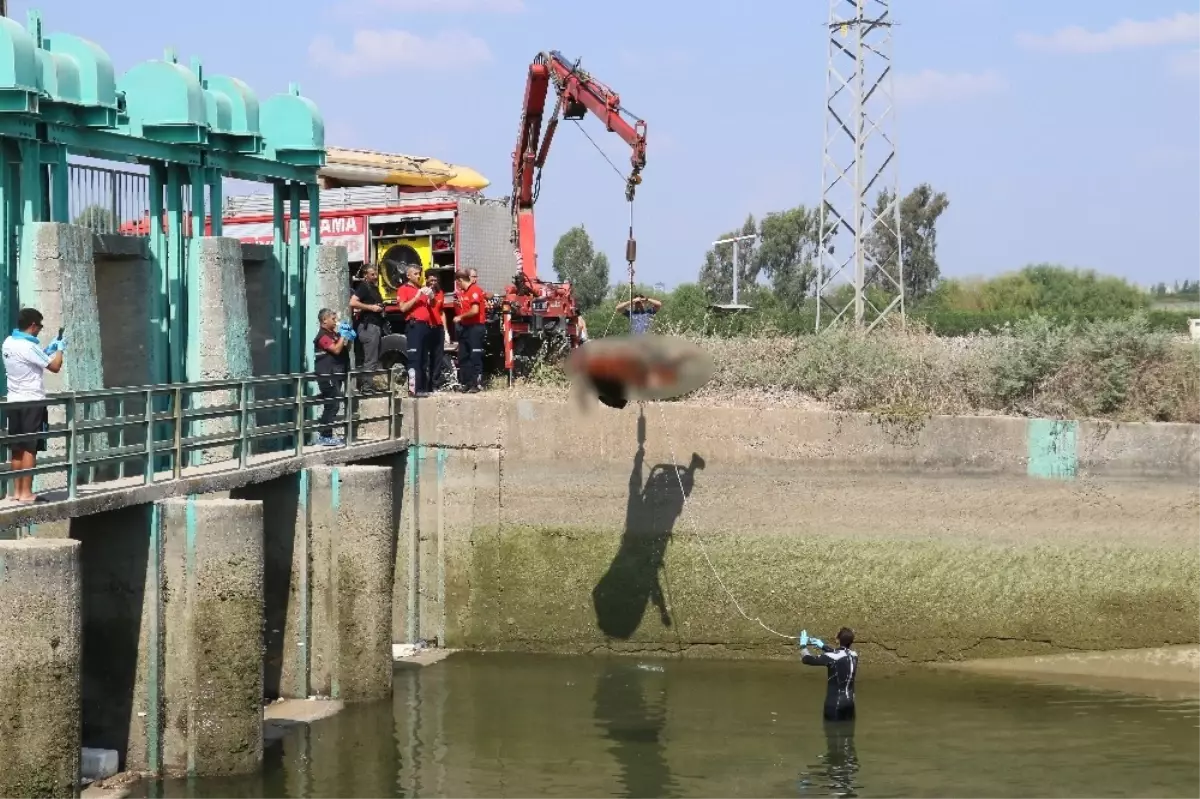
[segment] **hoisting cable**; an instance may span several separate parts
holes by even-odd
[[[687,518],[688,522],[692,527],[691,535],[696,541],[705,560],[718,583],[743,619],[756,624],[766,631],[780,638],[790,640],[796,640],[798,636],[785,634],[774,629],[766,624],[757,616],[751,617],[744,609],[737,598],[725,583],[711,558],[703,541],[688,513],[689,499],[678,468],[675,471],[681,495],[683,508],[681,516]],[[657,403],[667,442],[671,463],[678,464],[672,438],[666,426],[666,418],[661,403]]]
[[[626,257],[629,280],[629,294],[628,301],[632,303],[635,287],[636,241],[634,237],[634,203],[632,197],[628,200],[629,210],[629,226],[626,247]],[[590,135],[578,120],[572,120],[600,155],[628,187],[631,178],[624,174]],[[613,323],[617,317],[618,312],[615,307],[613,312],[601,337],[607,336]]]

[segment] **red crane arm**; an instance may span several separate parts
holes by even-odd
[[[540,53],[530,65],[516,149],[513,154],[513,197],[514,233],[522,271],[528,278],[536,280],[536,258],[533,207],[537,199],[540,171],[544,166],[560,118],[579,120],[589,111],[601,120],[608,131],[617,133],[631,148],[631,170],[626,187],[627,200],[632,201],[646,161],[646,123],[621,107],[619,95],[569,61],[558,51]],[[556,87],[557,102],[542,138],[541,130],[550,82]]]

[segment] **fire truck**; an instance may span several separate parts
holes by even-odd
[[[489,372],[505,365],[503,298],[516,270],[516,257],[510,240],[511,220],[507,199],[487,199],[479,193],[440,188],[415,193],[397,185],[359,186],[330,187],[320,189],[320,242],[346,247],[349,262],[348,285],[353,288],[365,263],[378,266],[380,291],[384,299],[386,328],[381,347],[381,359],[386,368],[404,364],[406,349],[403,319],[396,306],[396,293],[410,264],[420,266],[424,275],[436,274],[449,310],[455,306],[455,270],[475,268],[488,300],[487,351]],[[272,198],[266,195],[228,196],[223,217],[223,235],[249,243],[271,243],[273,239]],[[301,216],[301,243],[308,242],[310,220]]]
[[[352,276],[366,263],[377,264],[388,326],[380,349],[386,368],[403,362],[406,348],[402,318],[395,299],[408,265],[418,265],[424,275],[435,274],[445,294],[448,310],[456,307],[454,271],[474,268],[488,300],[485,370],[505,370],[511,380],[518,364],[555,345],[568,349],[579,345],[578,312],[570,283],[542,280],[538,274],[533,210],[539,194],[541,173],[560,119],[579,120],[591,112],[631,147],[631,171],[626,181],[625,196],[631,203],[645,164],[646,124],[622,107],[619,96],[555,50],[538,54],[529,66],[516,145],[512,155],[512,195],[502,199],[488,199],[481,194],[489,182],[475,171],[431,159],[333,147],[327,149],[326,164],[320,171],[320,241],[346,247]],[[270,243],[273,235],[272,198],[261,195],[227,197],[223,217],[223,234],[246,242]],[[557,100],[542,133],[549,87],[554,86]],[[631,229],[625,255],[632,273],[636,250]],[[301,217],[301,243],[307,243],[310,220]]]

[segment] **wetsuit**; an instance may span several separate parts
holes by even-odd
[[[807,648],[801,658],[803,664],[813,666],[825,666],[827,670],[827,690],[824,705],[824,718],[828,721],[852,720],[855,716],[855,699],[854,688],[857,671],[858,654],[853,649],[824,647],[819,655],[808,654]]]

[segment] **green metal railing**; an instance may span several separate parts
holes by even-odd
[[[46,439],[47,451],[38,454],[38,465],[30,469],[11,469],[11,463],[0,464],[0,497],[6,497],[15,477],[66,473],[65,489],[49,489],[50,493],[64,492],[62,499],[76,499],[80,486],[87,486],[90,494],[106,490],[119,490],[182,478],[188,467],[203,467],[205,475],[243,469],[252,464],[249,459],[267,455],[286,457],[303,454],[309,438],[324,428],[313,412],[332,400],[338,403],[338,415],[329,427],[344,434],[343,442],[335,446],[346,448],[396,438],[400,435],[398,384],[391,370],[355,370],[342,377],[341,392],[326,398],[309,389],[324,378],[312,373],[49,394],[45,400],[0,403],[0,415],[25,407],[46,406],[52,422],[44,432],[18,435],[0,434],[0,445],[9,461],[12,443]],[[360,379],[375,380],[386,376],[387,386],[381,393],[361,394],[355,388]],[[197,457],[204,449],[233,448],[232,457],[201,463]],[[386,437],[360,438],[358,429],[368,423],[386,423]],[[363,415],[362,402],[386,399],[386,414]],[[138,462],[141,482],[130,484],[126,466]],[[144,441],[126,444],[130,430],[141,431]],[[117,439],[116,446],[98,445],[100,438]],[[208,425],[234,428],[214,432],[203,429]],[[142,404],[141,410],[127,413],[129,404]],[[64,443],[56,448],[50,443],[60,438]],[[0,430],[7,431],[7,418]]]

